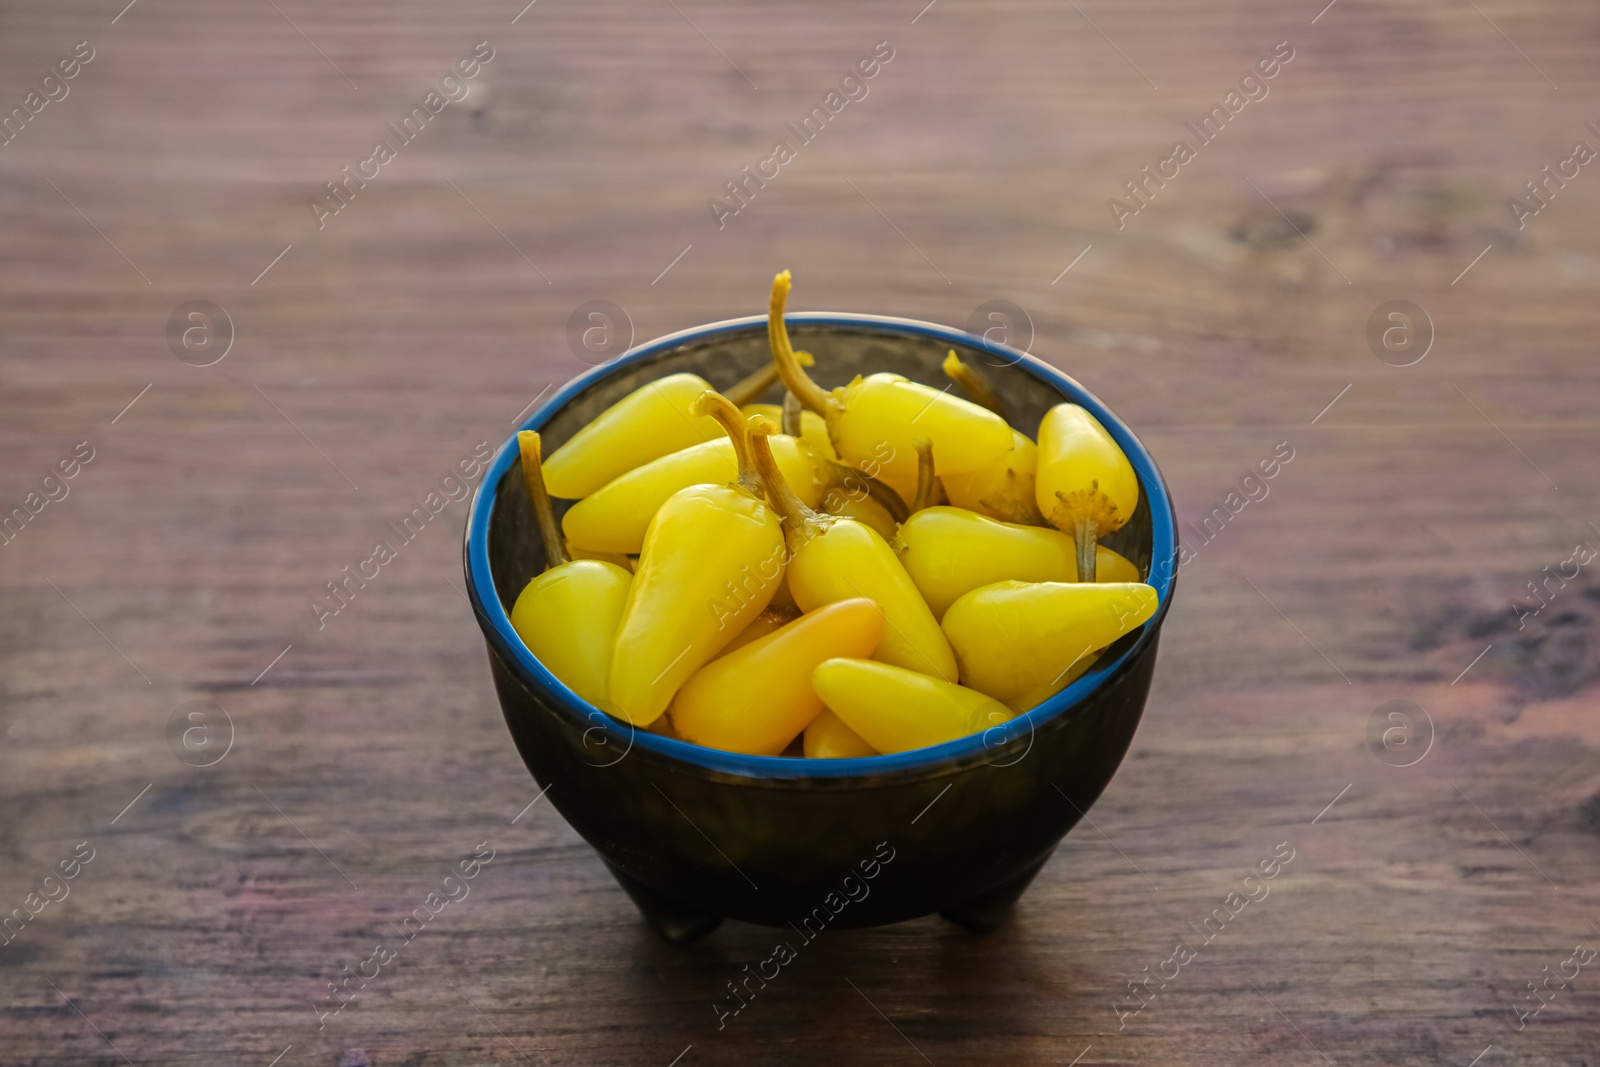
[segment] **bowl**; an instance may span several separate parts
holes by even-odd
[[[826,387],[847,383],[856,374],[887,370],[933,385],[945,380],[940,364],[950,348],[984,371],[1018,427],[1031,432],[1048,408],[1066,399],[1089,409],[1119,443],[1140,479],[1141,501],[1126,526],[1103,541],[1136,564],[1159,593],[1159,609],[1149,621],[1111,646],[1091,670],[1041,706],[983,733],[910,752],[835,761],[749,756],[706,748],[629,726],[582,701],[536,661],[512,628],[508,612],[526,583],[544,568],[543,544],[527,498],[514,434],[499,448],[472,501],[465,532],[465,580],[488,647],[491,671],[508,728],[522,758],[549,801],[595,850],[653,928],[673,942],[683,943],[714,929],[725,918],[793,929],[808,940],[818,929],[882,925],[936,913],[978,932],[998,925],[1056,847],[1103,791],[1130,745],[1150,687],[1160,631],[1174,588],[1176,520],[1168,490],[1150,454],[1121,420],[1073,379],[1023,352],[945,326],[880,316],[802,313],[786,316],[796,348],[816,355],[815,377]],[[540,430],[548,453],[625,394],[668,373],[693,372],[722,389],[770,360],[764,316],[705,325],[647,343],[575,379],[525,420],[522,428]]]

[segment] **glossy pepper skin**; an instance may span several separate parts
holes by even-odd
[[[631,554],[640,552],[649,522],[667,499],[680,490],[694,484],[729,484],[737,478],[737,458],[732,441],[725,436],[666,455],[628,471],[573,505],[562,518],[562,528],[571,544],[586,550]],[[822,498],[823,482],[809,451],[791,436],[775,435],[771,444],[782,474],[800,498],[814,507]]]
[[[532,579],[519,595],[510,614],[512,626],[538,660],[565,685],[588,703],[608,711],[607,691],[613,647],[633,575],[612,563],[593,560],[575,560],[551,569]]]
[[[856,758],[879,754],[831,711],[824,708],[805,729],[803,741],[803,755],[808,758]]]
[[[779,755],[824,707],[810,685],[812,672],[822,661],[840,656],[865,657],[875,648],[884,627],[881,614],[870,600],[854,599],[827,604],[701,667],[679,690],[669,712],[674,727],[683,739],[712,748],[753,755]]]
[[[789,565],[790,587],[798,606],[804,611],[839,600],[865,596],[879,603],[888,624],[872,658],[951,681],[958,679],[957,662],[931,611],[883,538],[868,526],[847,518],[837,518],[796,552]]]
[[[546,482],[551,495],[575,499],[585,497],[631,469],[700,442],[720,440],[721,430],[714,420],[694,414],[694,404],[701,393],[711,388],[701,377],[682,372],[645,384],[607,409],[554,452],[545,465]],[[759,369],[732,386],[725,395],[736,405],[747,403],[772,386],[777,380],[776,367]],[[811,356],[800,352],[802,362],[810,366]]]
[[[1126,523],[1138,505],[1140,495],[1137,474],[1111,436],[1085,408],[1066,402],[1049,409],[1040,425],[1036,479],[1036,503],[1051,524],[1075,537],[1080,575],[1087,581],[1094,581],[1096,562],[1093,547],[1099,537],[1113,532]]]
[[[746,426],[738,410],[718,394],[706,392],[696,412],[713,415],[726,430],[741,456],[738,485],[694,485],[671,496],[650,522],[617,637],[609,679],[611,713],[635,725],[648,726],[663,713],[682,683],[726,646],[771,601],[783,574],[784,540],[778,517],[756,493],[760,482],[747,460]]]
[[[715,420],[693,411],[697,398],[712,387],[697,375],[680,372],[643,385],[607,409],[552,453],[544,465],[546,487],[554,497],[582,498],[636,467],[695,444],[718,439],[722,431]]]
[[[849,728],[877,751],[886,754],[944,743],[999,725],[1014,717],[1008,709],[983,693],[917,672],[870,660],[840,658],[825,661],[812,673],[812,686],[829,709]]]
[[[519,595],[511,612],[511,624],[532,653],[556,678],[590,704],[603,708],[607,707],[607,689],[614,642],[632,577],[627,570],[609,562],[567,559],[540,471],[540,435],[529,430],[518,434],[524,476],[543,537],[549,569],[530,581]]]
[[[971,591],[957,600],[945,614],[942,625],[961,664],[963,681],[970,687],[1024,711],[1065,686],[1087,666],[1086,659],[1151,618],[1159,605],[1155,589],[1143,583],[1072,583],[1003,581]]]
[[[1007,523],[956,507],[933,507],[914,513],[899,529],[893,544],[899,559],[936,617],[942,619],[952,602],[971,590],[1005,580],[1032,582],[1078,582],[1074,539],[1052,528]],[[1139,582],[1142,576],[1132,563],[1105,546],[1097,546],[1097,582]]]
[[[751,437],[751,450],[773,508],[782,516],[789,549],[786,579],[797,606],[804,612],[835,602],[863,596],[875,602],[885,618],[885,627],[873,658],[954,681],[957,677],[955,656],[926,603],[884,539],[869,527],[850,519],[818,514],[805,506],[783,482],[760,428]]]
[[[994,463],[1012,448],[1012,430],[998,415],[966,400],[894,374],[877,373],[828,392],[810,379],[795,357],[782,316],[791,282],[786,270],[774,278],[769,315],[769,339],[782,381],[805,408],[822,415],[840,460],[865,471],[889,485],[908,502],[915,494],[917,482],[916,438],[930,438],[938,471],[957,473],[982,469]]]

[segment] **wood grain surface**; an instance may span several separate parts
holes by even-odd
[[[0,151],[0,510],[39,508],[0,548],[0,915],[57,894],[0,949],[0,1063],[460,1065],[837,1063],[1575,1065],[1600,1056],[1600,964],[1567,963],[1600,944],[1600,736],[1595,563],[1535,601],[1527,587],[1599,540],[1599,173],[1584,165],[1519,222],[1507,200],[1600,138],[1600,10],[1577,0],[1004,1],[736,4],[699,0],[406,0],[28,1],[0,6],[0,114],[9,114],[83,40],[94,52]],[[1283,441],[1295,457],[1209,541],[1193,530],[1144,723],[1122,771],[998,933],[978,938],[936,919],[822,937],[722,1030],[711,1005],[776,934],[735,923],[684,949],[651,934],[589,848],[541,801],[504,728],[459,572],[463,503],[451,503],[321,629],[309,604],[479,446],[498,446],[534,399],[587,367],[566,337],[573,309],[602,298],[626,309],[636,339],[763,309],[768,278],[795,270],[794,309],[888,313],[964,326],[986,301],[1012,301],[1032,322],[1032,350],[1094,389],[1145,438],[1195,524]],[[320,229],[310,205],[482,41],[493,60]],[[495,858],[335,1016],[328,992],[485,841]],[[174,357],[167,322],[192,299],[223,307],[235,334],[226,358],[202,368]],[[1396,368],[1368,348],[1368,318],[1392,299],[1420,305],[1434,335],[1425,359]],[[1187,132],[1282,41],[1294,54],[1209,144]],[[880,41],[894,54],[809,144],[788,133]],[[795,155],[720,231],[708,204],[780,139]],[[1182,140],[1196,152],[1120,229],[1108,202]],[[228,750],[209,767],[186,765],[168,725],[200,707]],[[1283,842],[1294,853],[1261,900],[1224,904]],[[1180,939],[1198,951],[1171,979],[1128,985],[1165,970]],[[43,481],[84,442],[93,457],[68,480]],[[1231,920],[1205,945],[1201,923],[1220,906]],[[1396,699],[1417,705],[1406,728],[1380,708]]]

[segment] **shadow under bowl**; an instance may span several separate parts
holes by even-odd
[[[815,377],[826,387],[847,383],[855,375],[889,370],[932,385],[945,380],[940,365],[950,348],[985,373],[1019,429],[1034,429],[1048,408],[1067,400],[1086,407],[1116,439],[1140,478],[1141,503],[1124,528],[1102,541],[1135,563],[1160,595],[1155,617],[1114,644],[1083,677],[1034,710],[979,735],[904,753],[840,761],[747,756],[705,748],[634,728],[580,700],[533,657],[510,625],[509,610],[526,583],[544,569],[544,547],[529,505],[514,434],[493,458],[469,510],[465,547],[466,578],[507,725],[527,768],[571,826],[592,845],[651,924],[670,940],[683,943],[714,928],[724,917],[803,931],[893,923],[938,912],[976,931],[997,926],[1063,837],[1098,798],[1129,748],[1149,690],[1161,628],[1175,584],[1176,520],[1167,488],[1147,450],[1113,413],[1072,379],[1022,352],[944,326],[876,316],[797,313],[786,317],[796,347],[816,355]],[[613,403],[647,382],[678,372],[693,372],[724,389],[770,360],[764,316],[707,325],[658,339],[577,378],[530,416],[520,428],[540,430],[548,454]]]

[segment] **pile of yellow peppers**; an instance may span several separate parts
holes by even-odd
[[[773,364],[722,394],[694,374],[672,374],[628,394],[544,460],[537,432],[519,434],[523,472],[548,557],[548,569],[528,583],[513,607],[512,624],[534,655],[579,697],[626,723],[697,744],[744,754],[840,758],[907,751],[988,730],[1039,704],[1085,672],[1107,646],[1154,616],[1158,597],[1132,563],[1097,541],[1125,524],[1139,503],[1139,479],[1113,439],[1088,411],[1067,402],[1049,410],[1032,440],[1006,423],[1003,405],[979,374],[951,352],[943,369],[967,398],[890,373],[875,373],[828,391],[809,378],[813,357],[792,348],[783,315],[791,280],[786,270],[773,281],[768,328]],[[752,403],[779,380],[787,391],[782,406]],[[551,497],[575,500],[557,522]]]

